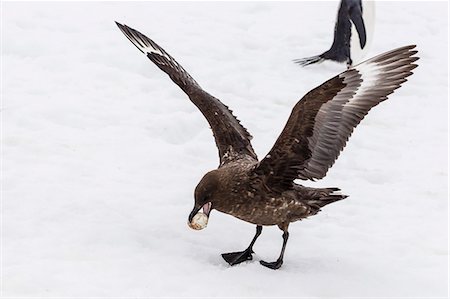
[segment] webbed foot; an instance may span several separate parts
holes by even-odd
[[[227,253],[222,254],[223,259],[227,262],[232,266],[249,260],[252,260],[252,253],[254,253],[252,249],[247,248],[247,249],[241,252],[237,252]]]
[[[261,259],[260,264],[271,269],[275,270],[280,268],[283,263],[283,260],[278,259],[277,261],[273,262],[266,262],[262,260]]]

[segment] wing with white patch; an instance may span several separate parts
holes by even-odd
[[[160,68],[169,75],[172,80],[184,90],[186,87],[199,87],[198,83],[185,71],[183,67],[176,62],[166,51],[149,38],[134,29],[116,22],[117,25],[124,35],[143,53]]]
[[[351,68],[307,93],[294,107],[286,125],[270,152],[260,163],[255,171],[264,177],[264,184],[273,190],[282,191],[291,188],[294,179],[319,179],[324,177],[339,155],[353,131],[370,109],[386,99],[388,95],[401,86],[412,73],[411,71],[417,66],[414,62],[420,58],[412,56],[418,52],[414,50],[415,46],[406,46],[377,56]]]
[[[210,125],[218,148],[221,165],[245,155],[258,159],[251,145],[250,141],[252,137],[239,121],[232,113],[221,101],[204,91],[194,79],[186,72],[182,66],[161,47],[152,40],[136,30],[116,22],[117,25],[124,35],[143,53],[172,79],[189,97],[191,101],[195,104],[205,117]]]

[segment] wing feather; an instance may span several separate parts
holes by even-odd
[[[219,100],[203,90],[200,86],[180,64],[161,47],[152,40],[138,31],[127,26],[115,22],[124,35],[143,53],[164,72],[188,95],[191,101],[195,104],[205,117],[210,125],[219,151],[220,165],[222,165],[239,158],[245,155],[257,160],[256,154],[253,149],[250,141],[252,137],[239,121],[232,113],[232,111]]]
[[[294,179],[313,180],[323,178],[334,163],[345,146],[354,129],[374,106],[387,99],[388,95],[401,86],[412,73],[413,69],[418,66],[414,62],[420,58],[412,56],[418,52],[414,50],[415,46],[406,46],[377,56],[351,68],[309,92],[295,105],[286,125],[270,152],[260,163],[254,172],[264,177],[264,184],[275,191],[281,192],[292,187]]]

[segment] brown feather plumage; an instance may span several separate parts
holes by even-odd
[[[257,232],[249,247],[242,252],[223,254],[224,259],[232,265],[248,260],[252,258],[252,246],[261,233],[262,225],[276,225],[283,230],[283,247],[278,261],[271,263],[260,261],[263,265],[273,269],[279,268],[283,261],[284,249],[289,235],[287,230],[290,223],[317,214],[323,206],[347,197],[339,193],[339,188],[309,188],[294,183],[295,179],[311,180],[323,178],[339,156],[354,129],[371,109],[382,101],[403,83],[417,65],[413,63],[419,58],[412,56],[418,52],[413,50],[414,46],[403,47],[377,56],[347,70],[307,93],[295,106],[283,130],[268,154],[259,163],[250,142],[251,136],[232,113],[228,107],[202,89],[196,81],[163,49],[154,42],[137,31],[121,24],[117,24],[130,41],[173,80],[189,97],[206,118],[211,127],[219,151],[220,161],[219,168],[208,172],[202,179],[195,189],[195,205],[189,217],[189,222],[201,208],[207,206],[207,215],[212,208],[257,225]]]

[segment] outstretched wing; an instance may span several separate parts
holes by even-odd
[[[199,85],[184,69],[181,65],[162,48],[149,38],[137,31],[125,25],[120,24],[116,22],[117,26],[132,43],[163,71],[188,95],[190,99],[199,109],[205,117],[210,125],[213,132],[216,144],[218,148],[221,165],[245,155],[258,159],[251,145],[250,141],[252,137],[227,107],[216,98],[204,91]]]
[[[294,107],[286,125],[269,154],[263,159],[255,170],[263,179],[264,184],[272,190],[281,192],[292,187],[294,179],[312,180],[323,178],[334,163],[355,128],[372,107],[387,99],[388,95],[401,86],[412,73],[411,71],[417,66],[414,62],[420,58],[412,56],[418,52],[414,50],[415,46],[406,46],[377,56],[349,69],[307,93]]]

